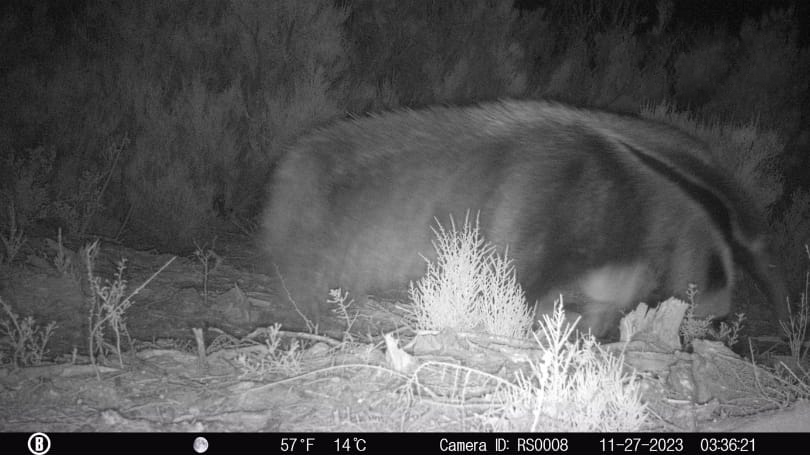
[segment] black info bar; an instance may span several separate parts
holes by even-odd
[[[201,454],[380,455],[399,455],[446,454],[450,455],[485,454],[495,455],[548,454],[594,455],[613,454],[753,454],[806,454],[810,445],[810,434],[798,433],[499,433],[207,433],[33,433],[0,433],[0,454]]]

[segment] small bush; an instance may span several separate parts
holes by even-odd
[[[530,426],[518,425],[521,431],[542,432],[628,432],[641,430],[648,418],[646,408],[641,399],[640,383],[633,374],[623,373],[623,360],[602,349],[591,335],[584,335],[572,341],[574,325],[567,321],[563,309],[562,301],[559,300],[552,315],[544,315],[535,338],[543,348],[538,357],[530,361],[531,373],[519,372],[515,387],[501,389],[496,399],[503,408],[504,414],[490,423],[494,431],[514,430],[514,421],[525,423],[525,416],[531,416]]]
[[[293,338],[286,347],[282,345],[281,324],[277,323],[268,328],[264,345],[256,345],[241,349],[235,361],[243,376],[254,378],[280,374],[289,377],[302,373],[303,348],[298,340]]]
[[[685,292],[689,300],[689,305],[679,328],[681,339],[683,346],[691,349],[692,341],[696,339],[705,339],[718,341],[731,348],[738,342],[740,331],[746,318],[744,312],[736,313],[733,318],[720,322],[716,329],[712,322],[712,317],[704,318],[698,318],[694,316],[694,311],[696,304],[696,298],[699,292],[695,285],[690,284],[689,289]]]
[[[711,321],[707,319],[699,319],[694,316],[694,303],[691,303],[686,312],[679,328],[679,332],[681,337],[681,341],[684,347],[691,347],[692,340],[699,339],[704,339],[709,335],[711,327]]]
[[[4,252],[0,252],[0,264],[6,263],[11,264],[15,257],[26,241],[23,229],[19,227],[16,221],[16,213],[13,204],[8,207],[8,218],[5,227],[0,226],[0,241],[4,248]]]
[[[13,312],[10,306],[0,299],[0,308],[8,318],[0,319],[0,331],[7,337],[7,341],[0,341],[0,351],[4,352],[9,351],[9,355],[4,353],[2,359],[9,358],[14,367],[39,365],[43,362],[48,342],[56,326],[55,322],[51,322],[43,328],[39,327],[32,316],[22,318]]]
[[[96,365],[96,353],[105,358],[110,352],[110,348],[117,355],[120,367],[123,368],[123,353],[121,347],[122,336],[126,337],[132,349],[133,343],[127,330],[125,313],[133,303],[133,298],[150,282],[177,257],[173,257],[143,283],[133,291],[127,294],[127,282],[123,275],[127,265],[125,258],[119,261],[113,282],[108,280],[103,283],[101,278],[94,273],[95,262],[98,252],[99,241],[95,241],[82,248],[88,281],[91,293],[88,320],[89,325],[88,338],[88,345],[91,363]],[[105,340],[105,330],[111,330],[115,338],[115,343],[112,347]]]
[[[810,270],[805,275],[805,281],[804,290],[801,294],[798,305],[788,305],[788,321],[780,321],[780,325],[788,340],[788,344],[794,361],[798,366],[805,360],[810,349],[805,344],[808,325],[810,322],[810,305],[808,305],[808,292],[810,292]],[[810,259],[810,248],[805,244],[805,252]]]
[[[437,255],[435,263],[426,259],[428,264],[426,275],[415,284],[411,283],[409,293],[413,306],[413,312],[417,328],[428,330],[451,328],[461,331],[477,329],[494,334],[512,337],[525,337],[529,332],[532,322],[532,312],[525,300],[524,293],[517,282],[512,264],[506,257],[497,254],[494,246],[486,242],[480,234],[478,220],[472,226],[468,215],[461,230],[457,229],[451,217],[451,226],[448,231],[440,224],[433,230],[436,237],[434,245]]]

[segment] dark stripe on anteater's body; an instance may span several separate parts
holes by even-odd
[[[692,282],[702,290],[699,314],[725,315],[730,310],[730,289],[733,284],[733,258],[767,282],[774,281],[756,244],[764,233],[748,198],[738,192],[701,143],[677,130],[652,122],[538,102],[506,102],[467,108],[444,108],[398,112],[341,122],[309,134],[292,147],[279,164],[270,187],[261,243],[268,249],[294,299],[314,316],[321,311],[329,287],[341,286],[361,297],[363,293],[403,287],[423,274],[426,266],[419,253],[430,256],[434,217],[447,224],[450,215],[460,221],[468,211],[479,212],[483,235],[503,249],[507,244],[530,303],[539,300],[541,310],[549,310],[558,292],[575,291],[587,297],[583,305],[585,320],[597,333],[607,330],[604,323],[639,300],[653,300],[683,293]]]
[[[750,199],[729,178],[719,167],[708,166],[686,155],[674,154],[681,169],[629,145],[625,144],[629,151],[647,166],[674,182],[700,206],[704,209],[730,248],[734,262],[749,273],[775,310],[779,319],[783,320],[787,318],[786,291],[776,268],[774,267],[764,220],[761,215],[757,214]],[[707,288],[711,290],[729,286],[731,279],[722,266],[721,261],[715,253],[710,259],[709,269],[707,273]]]

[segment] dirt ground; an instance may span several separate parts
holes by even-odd
[[[87,355],[89,292],[86,263],[78,246],[65,247],[73,267],[60,270],[53,264],[58,248],[52,240],[30,241],[13,266],[0,266],[0,297],[20,316],[32,315],[41,326],[53,320],[57,325],[49,343],[50,355],[42,365],[14,369],[7,354],[0,366],[0,431],[47,432],[86,431],[226,432],[383,431],[479,431],[489,395],[485,384],[451,384],[448,390],[422,385],[419,394],[394,366],[382,335],[393,331],[401,346],[414,340],[414,332],[408,329],[403,302],[383,302],[353,310],[350,333],[345,318],[336,314],[321,321],[316,336],[307,330],[300,316],[278,297],[278,284],[263,270],[260,256],[248,239],[236,237],[217,241],[215,256],[209,257],[208,271],[194,254],[178,257],[133,297],[125,322],[130,338],[122,338],[123,358],[111,354],[93,368]],[[776,399],[751,395],[717,395],[702,403],[689,400],[657,378],[657,407],[647,429],[666,431],[723,431],[810,432],[810,403],[800,400]],[[416,359],[456,363],[498,376],[523,367],[514,354],[522,345],[512,343],[509,357],[484,335],[434,335],[430,340],[436,349]],[[135,290],[174,255],[137,251],[103,241],[92,271],[105,282],[113,280],[121,257],[126,259],[127,290]],[[767,309],[748,308],[752,351],[766,355],[779,350]],[[202,338],[196,341],[192,330],[199,329]],[[7,337],[0,346],[8,347]]]

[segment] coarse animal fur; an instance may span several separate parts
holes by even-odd
[[[507,246],[529,303],[538,302],[538,313],[549,312],[559,292],[579,295],[584,324],[599,336],[615,325],[619,313],[643,301],[653,304],[672,295],[683,295],[691,283],[698,287],[696,315],[722,317],[730,312],[736,262],[751,274],[780,312],[783,293],[780,280],[769,267],[765,226],[750,199],[717,163],[703,143],[676,129],[656,122],[543,102],[508,101],[465,108],[444,107],[415,111],[407,110],[340,122],[302,137],[281,160],[272,178],[260,242],[267,250],[293,300],[315,318],[323,308],[328,288],[340,286],[361,297],[370,292],[402,288],[425,273],[425,263],[420,253],[430,258],[433,221],[461,220],[469,211],[480,213],[482,235],[501,249]]]

